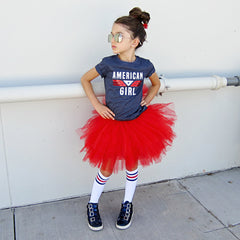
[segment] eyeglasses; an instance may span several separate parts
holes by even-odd
[[[120,43],[123,39],[123,35],[120,33],[116,33],[114,36],[111,32],[108,36],[108,42],[111,42],[114,37],[114,40],[118,43]]]

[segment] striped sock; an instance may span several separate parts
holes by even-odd
[[[138,175],[138,169],[137,169],[133,171],[126,171],[126,180],[125,191],[124,202],[128,201],[131,202],[132,202],[132,201],[135,191],[137,183]]]
[[[88,202],[94,203],[98,203],[100,197],[104,189],[104,187],[106,183],[109,178],[110,177],[107,177],[103,176],[101,172],[99,171],[94,181],[91,194],[90,201]]]

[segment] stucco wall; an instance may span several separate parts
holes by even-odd
[[[180,1],[138,1],[134,2],[124,0],[120,2],[94,0],[86,2],[72,0],[48,1],[12,0],[1,3],[0,16],[1,40],[0,49],[0,86],[17,86],[58,83],[70,83],[78,81],[83,73],[100,61],[102,57],[112,54],[106,36],[111,30],[112,23],[116,17],[126,14],[136,4],[151,13],[152,18],[148,30],[148,42],[136,54],[152,59],[158,73],[170,77],[210,76],[214,74],[225,76],[240,75],[240,17],[238,13],[240,2],[236,0],[224,1],[192,1],[188,0]],[[96,170],[91,168],[87,163],[82,162],[83,155],[79,153],[82,144],[74,130],[83,125],[91,114],[92,107],[87,98],[8,103],[0,103],[0,189],[1,193],[0,208],[22,205],[88,194],[90,190]],[[175,128],[177,136],[171,149],[161,163],[148,168],[140,169],[139,184],[146,183],[224,169],[240,165],[240,88],[228,87],[215,91],[207,90],[195,91],[171,92],[155,99],[154,102],[174,102],[178,118]],[[124,172],[113,176],[106,186],[106,190],[116,189],[124,187]]]

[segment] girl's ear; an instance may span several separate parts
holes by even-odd
[[[135,38],[132,43],[132,45],[135,49],[137,47],[140,41],[138,38]]]

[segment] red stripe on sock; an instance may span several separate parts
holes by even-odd
[[[132,179],[134,179],[138,177],[138,174],[136,174],[132,176],[131,175],[127,175],[127,178]]]
[[[106,183],[107,180],[102,180],[97,174],[97,181],[101,182],[102,183]]]

